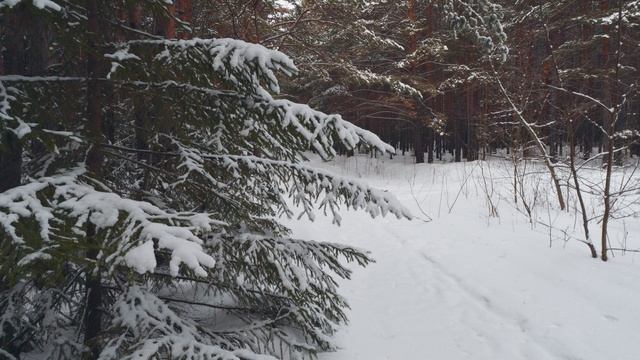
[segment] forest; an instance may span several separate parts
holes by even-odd
[[[636,260],[640,245],[640,0],[0,0],[0,360],[149,360],[153,359],[218,360],[496,359],[500,360],[605,359],[636,360],[640,355],[640,266]]]

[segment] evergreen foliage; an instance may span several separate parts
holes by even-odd
[[[372,261],[365,252],[345,246],[292,238],[288,229],[278,222],[279,216],[313,216],[317,206],[340,222],[339,210],[344,207],[365,210],[374,217],[390,213],[402,219],[412,216],[389,194],[302,164],[309,149],[327,160],[334,156],[336,143],[349,149],[363,143],[383,152],[394,150],[373,134],[354,126],[337,115],[329,115],[272,95],[280,92],[276,73],[295,74],[297,69],[285,54],[239,40],[223,39],[168,40],[138,29],[134,37],[117,35],[122,28],[116,14],[119,6],[141,6],[144,13],[170,17],[163,1],[0,1],[3,18],[24,10],[46,19],[51,36],[49,65],[43,75],[9,74],[0,76],[0,125],[23,143],[23,184],[0,194],[0,355],[14,360],[24,353],[41,354],[50,359],[66,358],[133,359],[171,358],[198,359],[249,359],[298,358],[332,348],[331,335],[346,318],[347,303],[337,292],[336,278],[350,278],[349,261],[364,266]],[[100,33],[86,31],[93,20],[101,25]],[[99,327],[97,335],[87,339],[87,327]],[[101,105],[97,118],[90,108],[97,100]],[[90,315],[102,319],[100,324],[87,324]],[[91,293],[101,292],[97,305]]]

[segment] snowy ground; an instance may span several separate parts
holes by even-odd
[[[364,213],[344,212],[342,227],[332,226],[330,219],[320,217],[313,223],[304,220],[288,222],[298,237],[344,243],[370,250],[377,262],[364,269],[356,269],[352,281],[343,282],[342,292],[351,303],[350,322],[336,336],[340,351],[321,355],[321,360],[433,359],[444,360],[593,359],[640,360],[640,253],[617,254],[608,264],[591,258],[585,245],[569,238],[582,236],[581,228],[573,213],[561,213],[553,208],[553,193],[543,188],[535,210],[538,218],[553,224],[553,232],[543,225],[531,226],[526,216],[516,209],[509,189],[508,166],[501,162],[413,166],[410,158],[383,161],[357,157],[326,164],[314,163],[340,174],[363,178],[371,185],[392,191],[419,219],[408,221],[386,218],[373,220]],[[633,248],[633,240],[640,235],[640,219],[627,218],[613,224],[612,242]],[[488,196],[497,208],[497,216],[489,216]],[[481,173],[489,179],[485,186]]]

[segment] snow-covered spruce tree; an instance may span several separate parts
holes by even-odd
[[[8,73],[0,75],[0,130],[13,134],[20,143],[22,183],[0,193],[0,358],[16,359],[28,354],[54,359],[251,359],[298,358],[332,348],[331,335],[338,324],[345,321],[346,300],[337,294],[336,277],[350,277],[345,261],[365,265],[372,260],[362,251],[341,245],[291,238],[289,230],[277,222],[280,215],[313,217],[316,207],[340,223],[339,207],[363,209],[374,217],[390,213],[402,219],[411,216],[390,194],[304,165],[304,152],[311,150],[326,159],[333,157],[335,141],[351,148],[362,142],[383,151],[394,151],[372,134],[334,116],[271,95],[279,90],[275,72],[294,74],[296,67],[284,54],[241,41],[228,39],[170,40],[122,25],[116,15],[119,6],[140,6],[145,14],[166,15],[166,0],[128,1],[86,1],[1,0],[0,13],[4,19],[24,10],[47,21],[48,65],[42,74]],[[118,31],[136,34],[131,41]]]

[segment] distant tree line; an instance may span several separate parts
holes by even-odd
[[[235,2],[213,0],[221,11],[202,17],[196,26],[219,35],[246,39],[287,51],[297,62],[303,76],[287,83],[289,96],[331,112],[337,112],[354,122],[377,133],[403,153],[415,152],[416,162],[440,160],[448,153],[454,161],[482,159],[499,149],[522,151],[533,156],[536,152],[526,131],[517,120],[495,80],[500,79],[509,95],[531,122],[555,161],[567,155],[567,147],[571,141],[585,159],[607,146],[599,128],[605,124],[607,115],[586,99],[555,89],[559,87],[614,103],[631,89],[616,129],[633,135],[639,128],[640,104],[631,86],[638,81],[640,11],[638,2],[630,0],[491,1],[483,0],[409,0],[396,2],[324,1],[270,1],[252,0]],[[627,147],[618,155],[618,159],[640,152],[633,136],[626,136]]]

